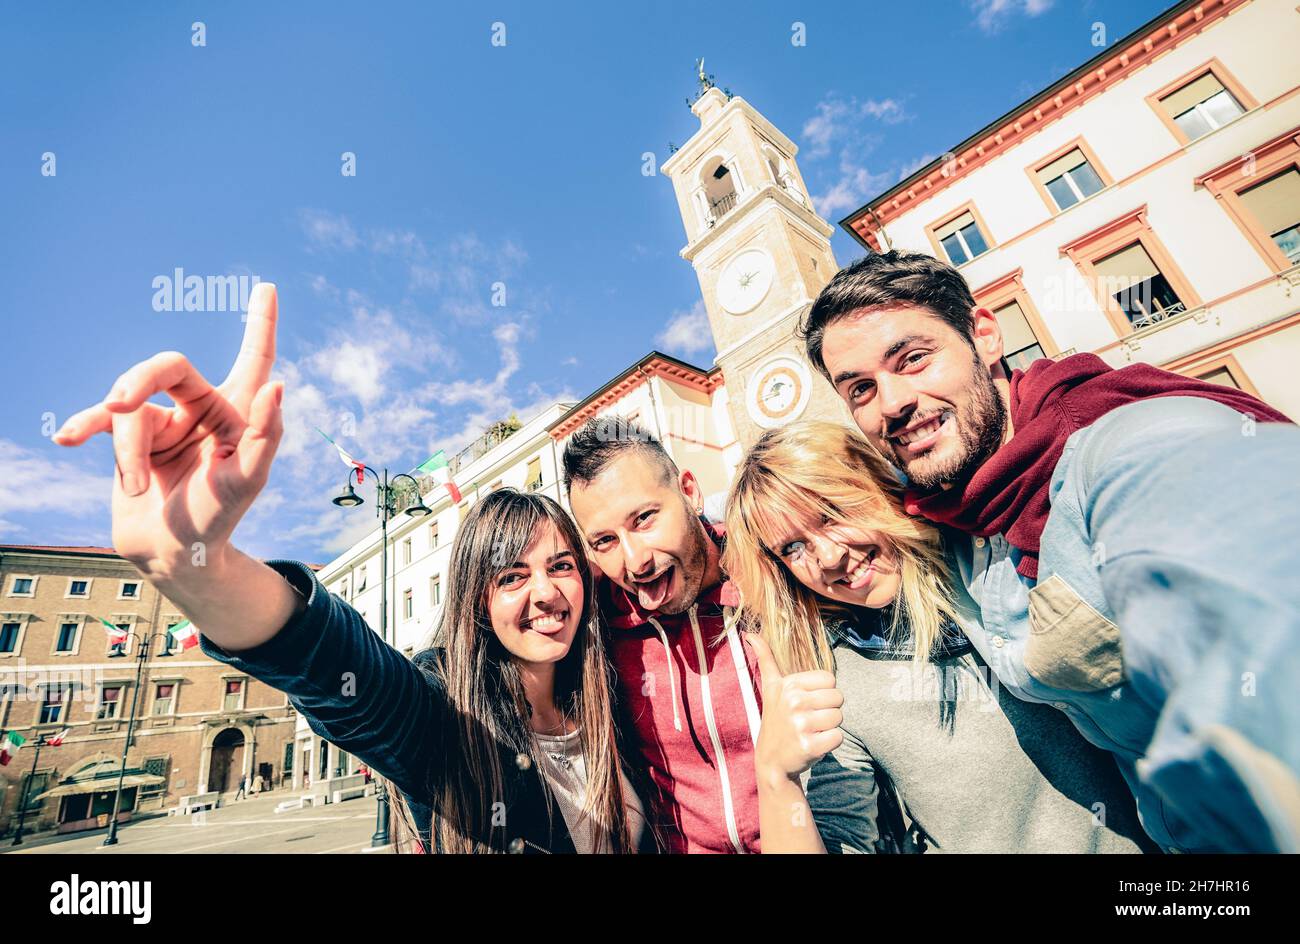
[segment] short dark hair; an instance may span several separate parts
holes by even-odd
[[[798,335],[804,342],[808,360],[830,380],[822,352],[825,331],[830,325],[857,310],[909,304],[926,309],[951,326],[974,348],[974,321],[972,313],[976,303],[967,282],[952,266],[926,254],[891,250],[881,254],[870,254],[840,270],[822,290],[799,328]]]
[[[565,492],[569,492],[574,482],[584,485],[594,480],[611,462],[622,456],[635,453],[656,467],[665,486],[676,479],[679,473],[676,465],[658,440],[636,422],[617,414],[606,414],[591,418],[572,435],[565,449],[562,460]]]

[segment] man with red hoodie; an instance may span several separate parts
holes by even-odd
[[[563,456],[565,488],[591,557],[605,576],[598,590],[623,711],[634,742],[632,760],[641,764],[652,784],[661,834],[671,852],[758,853],[759,821],[753,751],[761,720],[756,665],[733,622],[738,596],[719,567],[723,531],[702,518],[703,494],[691,471],[679,470],[657,440],[620,416],[605,416],[592,419],[572,436]]]
[[[1279,412],[1244,392],[1138,364],[1113,370],[1092,353],[1036,361],[1024,371],[1008,369],[996,316],[976,303],[960,272],[928,255],[892,251],[867,257],[841,270],[821,292],[802,328],[809,358],[847,404],[859,428],[897,468],[909,486],[907,510],[946,527],[958,584],[979,607],[983,626],[968,635],[1010,693],[1062,709],[1088,739],[1112,752],[1136,796],[1143,826],[1166,849],[1182,851],[1300,851],[1300,504],[1300,431]],[[1122,306],[1150,285],[1107,286]]]

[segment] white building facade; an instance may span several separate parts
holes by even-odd
[[[1012,367],[1023,367],[1037,357],[1092,351],[1114,366],[1143,362],[1248,390],[1294,417],[1300,417],[1300,389],[1293,366],[1300,358],[1300,14],[1288,0],[1207,0],[1179,4],[846,218],[842,225],[872,252],[891,248],[925,252],[957,265],[980,303],[998,314]]]

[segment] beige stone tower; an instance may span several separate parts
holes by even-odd
[[[833,228],[816,213],[794,158],[798,148],[746,101],[709,87],[691,107],[702,126],[661,168],[672,181],[688,238],[680,255],[693,264],[698,276],[717,352],[716,363],[723,368],[733,423],[740,441],[746,448],[767,428],[802,418],[848,419],[848,413],[825,381],[808,365],[794,331],[816,296],[837,269],[829,241]]]

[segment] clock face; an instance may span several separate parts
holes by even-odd
[[[740,315],[751,311],[763,301],[771,287],[774,276],[774,265],[770,256],[762,249],[749,249],[740,253],[724,267],[718,283],[717,297],[723,308],[731,314]]]
[[[751,375],[746,394],[748,411],[754,422],[764,429],[780,426],[797,418],[805,409],[811,394],[811,376],[805,365],[791,357],[781,356],[766,362]]]

